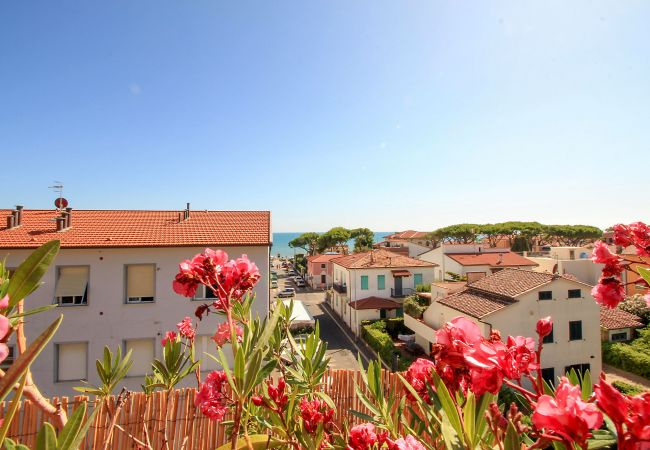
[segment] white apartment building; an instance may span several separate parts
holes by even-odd
[[[562,275],[574,275],[578,280],[591,285],[595,285],[600,277],[603,266],[602,264],[596,264],[591,261],[592,248],[582,247],[548,247],[548,250],[541,252],[524,252],[524,257],[538,264],[533,270],[538,272],[555,273]]]
[[[348,255],[331,260],[333,267],[333,294],[331,298],[331,306],[355,334],[360,334],[361,321],[401,315],[403,298],[414,293],[417,285],[432,283],[434,276],[435,264],[401,255],[381,248],[370,251]]]
[[[123,385],[130,389],[139,390],[145,374],[151,373],[150,363],[154,357],[162,358],[161,339],[167,330],[176,330],[176,324],[186,316],[194,317],[195,307],[212,301],[201,286],[194,300],[180,296],[172,290],[172,282],[178,271],[178,263],[208,248],[223,249],[232,259],[245,254],[259,267],[261,278],[255,289],[255,312],[264,318],[269,312],[269,254],[271,241],[269,212],[187,211],[74,210],[63,220],[56,220],[61,214],[53,210],[22,210],[20,222],[9,228],[0,228],[0,258],[6,258],[7,267],[16,268],[36,247],[55,238],[61,241],[61,250],[43,279],[43,285],[25,300],[26,310],[55,303],[59,307],[27,318],[26,327],[28,340],[33,339],[61,313],[64,317],[63,323],[51,341],[31,367],[36,382],[46,396],[73,395],[72,387],[82,385],[81,379],[94,384],[98,383],[94,361],[100,358],[106,344],[114,351],[119,345],[125,350],[133,350],[133,365]],[[205,352],[216,353],[211,337],[217,327],[217,316],[211,315],[199,323],[197,338],[199,356]],[[215,370],[216,363],[204,356],[201,370]],[[11,211],[3,210],[0,215],[7,216]]]
[[[530,269],[538,264],[505,248],[491,248],[476,244],[442,244],[442,245],[418,256],[419,259],[437,264],[435,281],[445,281],[449,277],[448,272],[467,277],[469,282],[474,281],[507,267],[512,268]]]
[[[507,268],[468,285],[466,289],[447,296],[434,298],[421,320],[405,315],[405,325],[416,332],[416,343],[428,351],[435,340],[435,331],[455,317],[464,316],[478,324],[484,336],[488,337],[492,329],[499,330],[504,341],[510,335],[536,337],[536,323],[540,318],[551,316],[554,324],[552,334],[545,339],[542,361],[542,372],[545,379],[553,380],[572,367],[583,370],[589,369],[596,380],[602,370],[600,324],[600,308],[591,295],[591,286],[562,276],[517,269]]]

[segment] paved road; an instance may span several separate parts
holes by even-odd
[[[330,367],[335,368],[353,369],[354,370],[358,369],[357,355],[361,349],[356,346],[349,331],[344,331],[331,311],[326,308],[325,301],[325,293],[322,291],[311,291],[304,289],[297,289],[296,300],[302,301],[308,311],[319,323],[321,339],[328,344],[327,356],[330,357]],[[290,281],[286,279],[285,271],[279,271],[279,290],[285,287],[296,287]],[[365,355],[366,359],[373,355]],[[364,366],[366,362],[364,359]]]

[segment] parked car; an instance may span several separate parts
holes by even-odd
[[[299,279],[295,281],[296,286],[300,288],[304,288],[306,286],[305,282],[301,279]]]
[[[271,287],[272,289],[276,289],[278,288],[278,284],[277,280],[272,280],[271,283]]]
[[[281,298],[288,297],[294,297],[295,295],[295,289],[293,288],[285,288],[277,294],[277,297]]]

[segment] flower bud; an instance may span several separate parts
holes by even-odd
[[[264,402],[262,396],[258,395],[252,395],[251,398],[252,403],[257,406],[262,406]]]
[[[543,338],[551,334],[553,328],[552,317],[548,316],[539,320],[538,321],[536,327],[536,331],[540,338]]]

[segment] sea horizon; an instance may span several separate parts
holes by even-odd
[[[288,243],[305,232],[306,231],[300,231],[296,232],[272,232],[273,241],[271,249],[271,255],[274,256],[280,255],[282,257],[289,257],[294,255],[294,250],[296,254],[305,253],[302,249],[297,248],[295,249],[289,246]],[[384,236],[394,233],[393,231],[380,231],[378,232],[374,232],[374,243],[382,241]],[[354,245],[353,239],[347,242],[351,249]],[[320,234],[325,232],[316,232]]]

